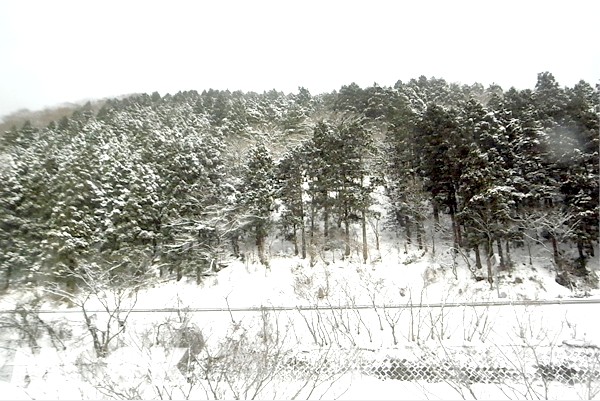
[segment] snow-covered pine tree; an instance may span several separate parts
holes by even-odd
[[[397,229],[404,227],[407,244],[411,244],[413,232],[417,233],[417,240],[419,248],[423,247],[422,231],[423,231],[422,223],[431,213],[429,197],[423,186],[423,178],[418,174],[419,152],[416,145],[415,136],[415,121],[419,118],[412,108],[409,100],[402,92],[396,98],[393,104],[392,110],[387,113],[387,131],[383,141],[385,170],[384,171],[386,193],[390,201],[389,221]]]
[[[17,176],[17,167],[11,153],[6,153],[1,156],[0,169],[0,249],[4,250],[0,254],[0,269],[3,275],[0,288],[7,290],[13,281],[27,274],[27,269],[31,261],[30,254],[31,244],[28,240],[27,231],[28,223],[28,217],[22,214],[19,206],[23,201],[22,177]]]
[[[354,115],[345,115],[337,122],[334,131],[334,146],[330,151],[328,158],[333,167],[332,188],[336,193],[333,209],[344,226],[344,238],[346,245],[345,256],[349,256],[351,251],[350,242],[350,224],[354,222],[361,222],[363,237],[363,259],[366,264],[367,257],[366,228],[366,211],[370,204],[370,195],[373,189],[373,182],[368,165],[374,151],[371,132],[365,123],[365,118]]]
[[[454,109],[446,109],[431,103],[416,124],[416,134],[415,138],[416,144],[419,149],[419,174],[424,178],[424,187],[431,195],[434,206],[439,205],[447,210],[451,218],[455,249],[459,247],[461,242],[461,229],[455,218],[458,210],[457,187],[460,174],[462,161],[466,155],[467,148],[460,132],[457,113]]]
[[[294,243],[295,255],[301,254],[302,258],[306,259],[306,239],[304,193],[306,154],[304,146],[300,145],[284,154],[277,164],[277,175],[278,199],[282,202],[283,210],[281,214],[281,225]],[[300,233],[300,243],[299,245],[298,232]]]
[[[255,237],[259,260],[263,265],[268,266],[268,260],[266,254],[266,240],[272,226],[272,213],[275,208],[276,187],[275,180],[275,172],[274,163],[269,151],[264,144],[260,143],[250,149],[248,153],[248,160],[246,164],[239,193],[239,204],[242,208],[240,217],[244,222],[245,227],[253,232]]]

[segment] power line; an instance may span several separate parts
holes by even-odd
[[[464,302],[411,303],[401,304],[385,304],[375,305],[371,304],[351,305],[288,305],[278,306],[270,305],[246,307],[207,307],[161,308],[136,308],[132,309],[120,308],[121,313],[171,313],[186,312],[190,313],[215,312],[251,312],[274,311],[309,311],[332,310],[357,310],[380,309],[434,309],[468,307],[494,307],[517,306],[579,305],[588,304],[600,304],[600,299],[583,299],[533,300]],[[34,312],[38,314],[73,314],[82,313],[81,309],[58,310],[42,309],[38,310],[32,309],[23,311]],[[86,313],[111,313],[116,311],[115,309],[109,310],[90,310],[86,309]],[[14,310],[0,310],[0,314],[8,314],[19,313],[21,309]]]

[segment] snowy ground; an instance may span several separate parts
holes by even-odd
[[[190,281],[156,283],[139,291],[136,303],[126,300],[136,311],[127,317],[125,331],[111,342],[112,351],[103,363],[111,372],[111,385],[129,389],[120,393],[122,398],[141,396],[145,398],[207,398],[206,388],[189,389],[176,366],[184,352],[181,333],[191,327],[200,332],[204,348],[220,354],[225,338],[260,349],[262,343],[257,340],[268,329],[270,338],[277,337],[279,352],[303,352],[305,356],[326,348],[340,358],[348,358],[348,350],[369,350],[380,359],[390,355],[406,355],[410,347],[433,348],[446,352],[451,349],[502,350],[517,344],[529,344],[536,349],[555,347],[600,345],[600,331],[595,320],[596,304],[529,306],[525,305],[394,308],[389,305],[412,306],[470,302],[574,299],[586,295],[586,299],[600,299],[599,290],[572,291],[555,283],[549,250],[541,246],[534,247],[530,266],[526,249],[513,249],[511,256],[515,266],[512,270],[498,272],[499,286],[491,289],[487,281],[474,281],[462,256],[458,256],[453,270],[452,253],[444,245],[444,238],[436,238],[436,254],[432,254],[432,244],[428,243],[428,253],[408,246],[391,232],[383,232],[380,252],[371,245],[370,263],[361,265],[358,253],[343,261],[334,251],[322,252],[314,267],[306,260],[289,256],[291,245],[274,238],[271,244],[271,262],[269,270],[257,263],[249,247],[245,261],[236,261],[199,285]],[[107,395],[90,384],[99,376],[91,339],[79,308],[46,296],[42,288],[9,292],[0,298],[0,309],[9,310],[38,298],[38,310],[51,312],[38,315],[45,323],[60,330],[60,344],[52,344],[41,329],[37,348],[4,333],[4,364],[0,368],[0,399],[58,399],[120,397],[116,391]],[[511,393],[497,385],[475,383],[466,387],[448,383],[436,383],[383,380],[353,370],[315,386],[314,393],[303,393],[298,397],[351,399],[544,398],[571,399],[597,396],[591,389],[551,382],[543,389],[522,389]],[[105,327],[107,318],[98,299],[92,299],[85,305],[99,327]],[[260,398],[290,398],[293,394],[274,390],[263,391]],[[588,263],[593,270],[598,267],[598,256]]]

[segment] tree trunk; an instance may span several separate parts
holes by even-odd
[[[345,257],[350,256],[351,252],[350,243],[350,239],[349,220],[347,216],[346,216],[344,220],[345,232]]]
[[[507,266],[511,266],[512,264],[512,262],[510,252],[510,244],[508,240],[507,239],[505,244],[506,256],[506,260]]]
[[[434,201],[432,202],[433,206],[433,210],[434,222],[436,227],[439,226],[439,209],[438,205],[436,201]]]
[[[233,234],[235,235],[232,235],[231,240],[232,250],[235,257],[238,258],[240,255],[240,251],[239,247],[238,238],[237,234]]]
[[[492,269],[493,247],[493,242],[491,238],[486,241],[486,261],[488,277],[488,281],[490,285],[490,289],[494,288],[493,287],[493,273]]]
[[[527,239],[525,240],[528,251],[529,261],[529,265],[531,266],[533,265],[532,262],[531,245],[529,240]]]
[[[176,273],[176,281],[180,281],[182,278],[182,271],[181,262],[179,262],[178,264],[177,262]]]
[[[75,292],[76,286],[76,280],[74,276],[74,275],[77,270],[77,265],[75,261],[71,258],[67,261],[68,270],[69,272],[67,273],[66,282],[67,291],[71,294]]]
[[[375,228],[374,233],[375,231],[376,249],[378,251],[380,251],[380,247],[379,232],[379,219],[376,219]]]
[[[405,216],[405,224],[406,238],[406,242],[409,244],[411,244],[411,221],[409,216]]]
[[[419,251],[423,249],[423,244],[422,231],[421,224],[417,219],[416,226],[416,235],[418,247]]]
[[[304,220],[304,215],[302,214],[301,233],[301,253],[302,259],[306,259],[306,236]]]
[[[453,245],[455,249],[455,252],[457,252],[459,247],[458,243],[458,239],[457,226],[454,211],[452,205],[450,208],[451,225],[453,234]]]
[[[436,230],[435,228],[435,224],[433,224],[432,227],[431,231],[432,233],[431,240],[432,238],[432,256],[435,256],[436,251],[435,244],[435,234]]]
[[[159,255],[159,251],[158,242],[156,238],[156,236],[155,235],[152,239],[152,254],[151,261],[154,262]],[[159,268],[159,274],[162,279],[162,268]]]
[[[10,261],[6,269],[5,278],[5,282],[3,288],[5,291],[9,289],[12,273],[12,267]]]
[[[584,251],[584,246],[583,241],[579,240],[577,242],[577,247],[578,251],[579,259],[583,261],[585,258]]]
[[[315,206],[313,201],[311,204],[310,224],[310,243],[312,246],[314,237],[315,231]]]
[[[457,234],[457,241],[458,247],[462,247],[462,242],[463,244],[462,237],[462,228],[460,223],[458,223],[456,224]]]
[[[294,256],[298,256],[299,254],[299,248],[297,234],[297,226],[295,222],[293,225],[293,236],[294,252]]]
[[[268,267],[268,266],[265,255],[265,234],[264,236],[262,232],[259,232],[262,230],[257,230],[256,239],[256,243],[259,260],[260,263]]]
[[[556,239],[554,235],[551,235],[551,241],[553,249],[553,254],[555,263],[558,267],[560,264],[559,256],[558,245]]]
[[[198,286],[201,282],[201,264],[203,264],[203,261],[198,261],[198,263],[196,265],[196,283]]]
[[[366,213],[364,209],[363,208],[361,217],[362,223],[362,230],[363,252],[363,263],[365,264],[367,263],[368,255],[367,231],[366,224]]]
[[[448,199],[449,203],[449,207],[450,215],[452,223],[452,227],[454,234],[454,240],[456,252],[458,252],[458,250],[462,244],[462,237],[460,224],[456,220],[457,205],[456,194],[453,192],[451,192]]]
[[[497,239],[497,248],[500,261],[500,267],[504,268],[505,266],[504,254],[502,249],[501,240],[499,239]]]
[[[82,307],[82,310],[86,326],[88,330],[92,337],[95,352],[98,358],[103,358],[107,355],[107,350],[103,345],[105,338],[103,338],[101,342],[98,336],[98,329],[95,324],[91,320],[91,319],[88,315],[85,307]]]
[[[475,255],[476,261],[476,265],[477,269],[482,269],[482,266],[480,252],[479,245],[475,243],[474,248]]]
[[[323,218],[324,220],[324,230],[323,235],[324,237],[328,237],[329,233],[329,207],[325,205]]]

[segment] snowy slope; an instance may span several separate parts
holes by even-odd
[[[410,343],[436,344],[441,341],[447,347],[509,345],[524,339],[518,335],[525,327],[530,334],[528,338],[542,344],[600,344],[600,335],[591,316],[596,305],[551,305],[547,306],[469,307],[394,309],[388,305],[417,306],[421,304],[539,300],[575,299],[583,294],[583,290],[575,292],[556,284],[548,250],[541,246],[534,247],[531,266],[526,249],[514,249],[511,255],[515,268],[498,272],[499,286],[491,289],[487,281],[475,281],[460,254],[454,261],[441,233],[437,236],[435,255],[430,241],[427,252],[408,245],[393,232],[382,231],[380,251],[376,251],[371,237],[370,263],[364,265],[356,252],[344,261],[334,251],[322,251],[312,267],[308,260],[289,256],[291,244],[272,238],[270,250],[271,263],[268,269],[254,261],[252,246],[247,246],[245,261],[237,260],[199,285],[189,280],[150,283],[138,293],[137,301],[128,303],[137,311],[127,317],[127,330],[116,338],[113,350],[105,363],[112,367],[114,382],[127,383],[134,382],[152,367],[152,382],[160,382],[168,386],[185,381],[174,365],[182,358],[176,344],[159,344],[159,339],[170,339],[160,327],[175,331],[194,326],[201,332],[207,347],[217,347],[222,339],[235,334],[234,325],[245,327],[249,336],[259,333],[264,316],[275,321],[285,335],[284,348],[309,352],[326,344],[341,350],[357,348],[373,350],[381,357]],[[54,351],[46,335],[38,343],[45,351],[41,353],[22,346],[12,355],[10,384],[3,383],[2,398],[94,398],[106,396],[86,382],[77,369],[95,359],[90,337],[78,308],[46,295],[43,288],[11,290],[0,298],[0,308],[7,311],[37,299],[39,310],[52,312],[40,315],[44,322],[64,328],[63,344],[67,351]],[[353,374],[335,382],[332,395],[348,399],[375,396],[369,389],[377,387],[377,399],[424,398],[425,386],[431,398],[445,398],[448,390],[444,384],[421,385],[395,381],[382,382],[371,377]],[[86,306],[100,327],[107,321],[98,300],[90,299]],[[478,394],[494,398],[498,396],[497,389],[483,387]],[[599,290],[588,289],[586,299],[600,299]],[[157,394],[147,389],[139,395],[145,398],[156,398]],[[347,330],[331,328],[341,322],[347,324]],[[598,266],[598,257],[588,265]],[[319,326],[322,331],[316,334],[312,329]],[[194,393],[196,397],[207,397],[200,393]],[[320,306],[321,311],[308,310]],[[183,399],[184,393],[173,396]]]

